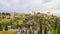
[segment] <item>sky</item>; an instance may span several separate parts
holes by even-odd
[[[47,12],[49,11],[53,14],[59,15],[60,13],[60,0],[0,0],[0,12],[15,12],[13,11],[17,12],[28,13],[32,13],[30,12],[34,11]]]

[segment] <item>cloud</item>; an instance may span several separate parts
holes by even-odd
[[[0,0],[0,8],[1,6],[0,11],[3,12],[1,11],[6,11],[6,12],[10,11],[13,12],[11,11],[23,12],[21,11],[29,13],[29,10],[30,12],[35,10],[36,11],[40,11],[41,13],[41,11],[45,12],[51,10],[49,11],[54,12],[54,10],[58,10],[56,11],[60,10],[60,0]]]
[[[30,6],[37,8],[36,7],[43,9],[45,8],[46,10],[49,9],[49,10],[53,9],[58,6],[59,6],[60,1],[58,0],[52,0],[49,2],[44,3],[44,1],[40,0],[36,0],[32,1]],[[34,1],[35,1],[35,2],[34,3]]]

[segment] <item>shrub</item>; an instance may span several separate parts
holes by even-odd
[[[5,27],[5,31],[8,31],[8,27],[6,25]]]

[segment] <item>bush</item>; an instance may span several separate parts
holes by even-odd
[[[3,29],[2,24],[0,24],[0,31],[4,30]]]
[[[6,25],[5,27],[5,31],[8,31],[8,27]]]
[[[1,27],[0,25],[0,31],[4,30],[3,29],[2,25]]]

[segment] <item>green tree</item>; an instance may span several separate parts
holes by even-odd
[[[0,24],[0,31],[4,30],[3,29],[2,24]]]
[[[5,31],[8,31],[8,26],[5,26]]]
[[[45,26],[44,30],[44,34],[47,34],[47,28]]]

